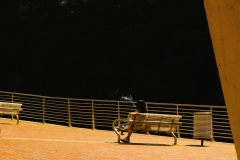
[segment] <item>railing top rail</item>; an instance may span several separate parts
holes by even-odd
[[[55,99],[61,99],[66,100],[70,99],[70,100],[87,101],[104,102],[113,102],[130,103],[135,103],[135,101],[127,101],[111,100],[107,100],[91,99],[87,99],[73,98],[69,98],[55,97],[47,96],[37,95],[21,93],[12,92],[0,91],[0,93],[12,94],[16,95],[20,95],[36,97],[44,98]],[[146,104],[156,105],[160,105],[175,106],[193,107],[207,107],[222,108],[226,108],[226,106],[221,106],[207,105],[203,105],[189,104],[185,104],[169,103],[164,103],[150,102],[146,102]]]
[[[20,93],[12,92],[0,91],[0,93],[5,93],[10,94],[21,95],[28,96],[37,97],[46,98],[59,99],[63,99],[67,100],[68,99],[75,100],[79,100],[94,101],[105,101],[103,100],[91,99],[87,99],[73,98],[69,98],[55,97],[48,96],[36,95],[30,94]],[[113,99],[112,101],[114,101]]]
[[[184,104],[170,103],[164,103],[150,102],[145,102],[148,104],[164,105],[173,106],[179,106],[192,107],[192,106],[197,107],[221,107],[225,108],[227,106],[222,106],[208,105],[203,105],[189,104]]]

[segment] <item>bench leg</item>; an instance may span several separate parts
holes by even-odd
[[[173,132],[171,132],[172,137],[173,135],[174,141],[174,145],[178,144],[177,143],[177,138]]]
[[[118,143],[120,143],[120,135],[117,128],[115,127],[115,123],[118,121],[114,120],[116,121],[113,121],[112,127],[114,131],[117,135],[118,139],[117,140]]]
[[[20,116],[16,115],[17,120],[17,124],[19,124],[19,117]]]
[[[116,128],[113,129],[117,135],[117,142],[120,143],[120,135]]]

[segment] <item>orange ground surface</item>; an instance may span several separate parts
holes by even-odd
[[[227,143],[205,141],[203,147],[200,146],[201,142],[198,140],[178,138],[178,144],[174,146],[172,145],[173,141],[173,137],[157,136],[133,133],[130,144],[122,143],[116,143],[117,137],[114,131],[96,130],[68,127],[49,124],[44,124],[26,121],[22,121],[17,125],[15,120],[0,118],[0,126],[1,130],[0,137],[0,160],[10,160],[14,159],[19,160],[50,160],[54,159],[63,160],[107,160],[105,159],[114,160],[139,160],[144,159],[155,160],[237,160],[237,155],[233,144]]]

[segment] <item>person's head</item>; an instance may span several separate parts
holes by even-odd
[[[144,100],[138,100],[136,104],[136,106],[137,110],[141,113],[147,113],[148,112],[147,109],[146,102],[145,104]]]

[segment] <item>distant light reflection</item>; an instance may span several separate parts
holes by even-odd
[[[66,6],[68,4],[69,0],[58,0],[58,4],[61,6]]]

